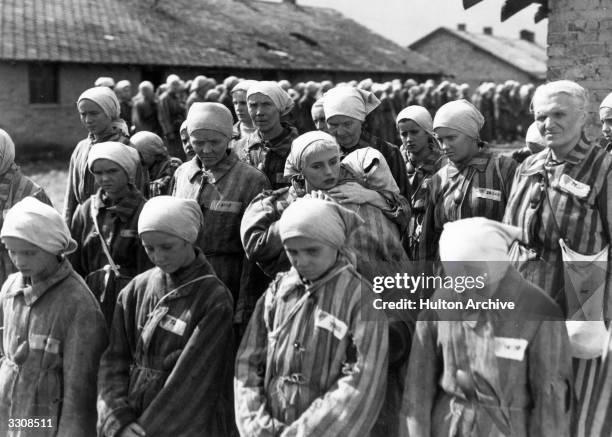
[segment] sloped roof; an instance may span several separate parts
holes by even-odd
[[[501,9],[501,21],[507,21],[506,20],[527,7],[535,3],[540,5],[534,17],[536,23],[548,17],[550,12],[550,8],[548,4],[548,0],[506,0]],[[463,0],[464,9],[468,9],[473,6],[483,1],[484,0]]]
[[[413,73],[418,74],[439,74],[442,70],[427,58],[390,41],[332,9],[250,0],[177,0],[166,1],[144,0],[0,0],[0,58],[5,60],[154,65],[267,69]]]
[[[517,38],[512,38],[494,35],[490,35],[456,30],[445,27],[440,27],[427,35],[412,43],[409,47],[414,50],[418,50],[426,42],[437,35],[445,33],[467,42],[494,57],[528,74],[541,79],[545,79],[547,68],[547,60],[546,49],[542,46],[536,43]]]

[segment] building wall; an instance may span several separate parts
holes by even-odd
[[[600,126],[598,114],[598,108],[600,103],[606,95],[612,91],[612,10],[608,0],[556,0],[548,2],[551,8],[548,26],[548,80],[570,79],[578,82],[589,90],[591,95],[588,135],[592,138],[600,137]]]
[[[454,76],[453,81],[457,83],[467,82],[473,90],[484,81],[503,82],[511,79],[524,83],[533,82],[534,78],[520,70],[507,64],[466,42],[447,33],[439,33],[416,46],[411,46],[410,48],[428,57],[442,67],[446,74]]]
[[[6,130],[14,139],[19,153],[31,148],[55,150],[60,149],[66,151],[75,147],[76,143],[88,134],[81,124],[75,104],[80,94],[86,89],[92,86],[97,77],[106,75],[114,77],[116,80],[127,79],[137,84],[140,79],[140,70],[121,66],[109,68],[104,66],[95,66],[80,64],[62,64],[58,69],[58,104],[29,104],[28,65],[23,62],[0,62],[0,81],[4,90],[0,95],[0,127]]]

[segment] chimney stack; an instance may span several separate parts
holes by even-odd
[[[491,27],[484,27],[483,29],[483,33],[486,35],[493,35],[493,28]]]
[[[466,24],[464,23],[459,23],[457,26],[457,30],[462,31],[466,31]]]
[[[521,40],[527,41],[533,43],[535,42],[535,33],[531,31],[523,29],[523,30],[520,31],[519,36]]]

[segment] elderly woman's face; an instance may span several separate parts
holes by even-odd
[[[434,130],[442,145],[442,150],[445,156],[454,163],[462,163],[472,158],[478,151],[478,146],[475,138],[469,136],[454,129],[443,127],[439,127]]]
[[[218,163],[225,157],[229,142],[229,138],[219,132],[207,129],[198,129],[190,134],[190,142],[195,153],[198,157],[205,168],[211,168]]]
[[[99,105],[92,101],[87,99],[83,99],[78,104],[78,109],[82,123],[91,134],[96,135],[102,134],[109,129],[112,121],[110,117],[106,115],[106,114]]]
[[[409,153],[419,154],[429,146],[429,136],[426,131],[419,126],[415,121],[406,119],[408,120],[403,120],[398,123],[398,131],[403,145]]]
[[[267,96],[260,93],[256,93],[248,97],[248,111],[251,119],[255,127],[262,133],[274,131],[280,124],[280,112],[271,99]]]
[[[599,114],[602,125],[602,133],[604,137],[607,141],[612,141],[612,108],[604,107],[599,110]]]
[[[140,235],[142,244],[151,262],[161,269],[164,273],[171,274],[179,269],[188,265],[191,259],[191,255],[194,250],[192,244],[176,236],[162,232],[154,231],[149,231]]]
[[[250,125],[251,123],[251,118],[249,114],[248,109],[246,95],[246,91],[237,91],[232,94],[232,101],[235,112],[239,121],[246,123]]]
[[[327,150],[307,156],[303,165],[302,173],[311,188],[319,190],[327,190],[336,186],[338,182],[340,171],[340,158],[337,152],[333,150]]]
[[[121,197],[127,189],[128,185],[128,176],[124,170],[116,163],[110,160],[104,159],[98,159],[92,164],[91,171],[93,174],[96,182],[111,199],[116,199]]]
[[[546,146],[555,149],[572,149],[579,141],[586,118],[586,112],[580,108],[577,100],[573,97],[569,95],[560,93],[551,95],[536,95],[533,101],[533,106],[534,116],[539,130]]]
[[[300,237],[294,237],[286,240],[283,244],[288,257],[292,265],[298,272],[301,276],[310,281],[313,281],[319,278],[332,268],[336,261],[338,255],[338,251],[332,247],[310,238]]]
[[[359,141],[360,136],[361,136],[362,122],[349,116],[341,115],[334,115],[327,120],[328,132],[335,137],[338,143],[343,150],[349,150],[355,147]]]

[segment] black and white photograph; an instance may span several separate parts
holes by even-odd
[[[0,437],[612,437],[612,195],[612,0],[0,0]]]

